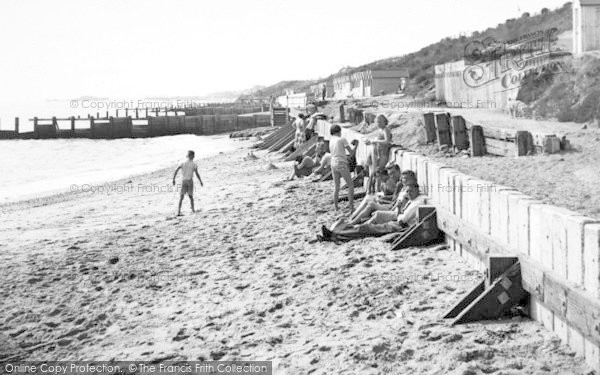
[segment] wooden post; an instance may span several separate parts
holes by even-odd
[[[148,118],[148,108],[145,108],[145,118]]]
[[[434,113],[426,113],[423,115],[425,131],[426,131],[427,142],[433,142],[437,139],[436,134],[435,121],[435,117]]]
[[[15,117],[15,134],[18,135],[19,133],[19,118],[17,117]]]
[[[106,138],[108,139],[112,139],[116,138],[114,134],[119,132],[115,131],[114,124],[114,118],[111,116],[109,119],[109,123],[107,127]]]
[[[70,119],[71,123],[71,132],[75,133],[75,117],[73,116],[72,115]]]
[[[57,134],[58,132],[58,127],[57,120],[55,116],[53,116],[52,119],[52,124],[54,127]]]
[[[485,146],[483,132],[483,128],[478,125],[473,125],[470,130],[470,134],[471,156],[474,157],[483,156],[485,153]]]
[[[116,112],[115,117],[119,117],[119,109],[116,109]]]
[[[109,118],[109,111],[106,111],[106,118]]]
[[[34,126],[34,138],[38,138],[39,137],[38,122],[38,118],[36,117],[35,116],[33,120]]]
[[[527,131],[517,131],[515,140],[517,149],[516,156],[525,156],[533,153],[533,138],[531,133]]]
[[[488,279],[489,285],[483,293],[476,298],[463,310],[458,314],[452,323],[452,325],[477,321],[482,320],[488,320],[500,318],[515,305],[521,302],[528,297],[528,293],[523,289],[520,264],[517,260],[515,263],[495,278],[490,280]],[[503,261],[503,265],[508,264],[516,258],[510,258],[506,261]],[[499,267],[497,271],[502,270]]]
[[[132,118],[130,117],[128,117],[127,126],[127,133],[129,138],[133,138],[133,127]]]
[[[96,117],[98,120],[100,118],[99,113],[100,112],[97,112]]]
[[[453,143],[457,150],[465,150],[469,148],[468,136],[464,118],[461,116],[451,116],[451,127],[452,139]]]
[[[441,146],[443,145],[452,146],[452,141],[451,134],[450,130],[449,117],[447,113],[440,113],[435,115],[435,120],[437,129],[437,133],[438,145]]]
[[[345,117],[344,104],[340,104],[339,108],[340,120],[341,123],[345,123]]]
[[[137,107],[135,110],[135,116],[137,120],[139,117],[139,112]]]
[[[159,110],[157,107],[155,110],[155,116],[158,117],[159,115]]]
[[[128,108],[125,108],[125,117],[128,117]]]
[[[91,136],[92,138],[96,138],[95,133],[95,122],[93,117],[90,117],[90,122]]]

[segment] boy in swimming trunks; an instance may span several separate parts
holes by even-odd
[[[187,156],[187,160],[178,167],[175,172],[173,178],[173,186],[176,182],[176,176],[180,169],[182,170],[182,179],[179,203],[177,216],[182,216],[181,211],[181,207],[183,199],[186,193],[188,194],[190,201],[191,208],[192,212],[195,212],[194,206],[193,193],[194,188],[193,185],[193,175],[195,174],[200,182],[201,186],[203,186],[203,183],[197,169],[197,165],[193,160],[195,156],[194,151],[189,150]]]

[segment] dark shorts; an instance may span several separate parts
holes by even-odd
[[[186,194],[186,192],[189,196],[193,196],[193,191],[194,189],[193,184],[193,180],[183,180],[182,182],[180,194],[182,196]]]

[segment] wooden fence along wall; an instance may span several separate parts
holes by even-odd
[[[545,204],[510,187],[499,185],[467,175],[416,153],[395,148],[391,150],[390,160],[394,160],[403,170],[414,170],[419,184],[428,198],[428,203],[436,206],[438,226],[444,232],[451,251],[464,258],[472,267],[483,271],[490,255],[518,256],[521,266],[523,288],[530,293],[530,316],[558,336],[594,369],[600,372],[600,221],[563,208]],[[350,141],[360,139],[357,162],[363,164],[370,149],[363,142],[364,135],[344,128],[342,135]],[[319,120],[316,131],[323,137],[330,140],[330,123]]]

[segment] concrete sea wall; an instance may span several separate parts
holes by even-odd
[[[392,149],[390,157],[404,170],[413,170],[423,192],[429,197],[428,203],[436,206],[438,213],[438,224],[445,233],[450,250],[463,258],[475,269],[485,272],[487,256],[498,253],[518,257],[521,264],[523,285],[530,294],[530,315],[547,329],[552,331],[566,343],[594,369],[600,372],[600,221],[557,206],[545,204],[508,186],[503,186],[465,174],[414,152],[400,149]],[[364,135],[344,128],[342,134],[350,141],[356,139],[360,141],[357,157],[358,163],[364,163],[370,148],[364,144]],[[330,123],[319,120],[316,131],[326,139],[330,139]]]

